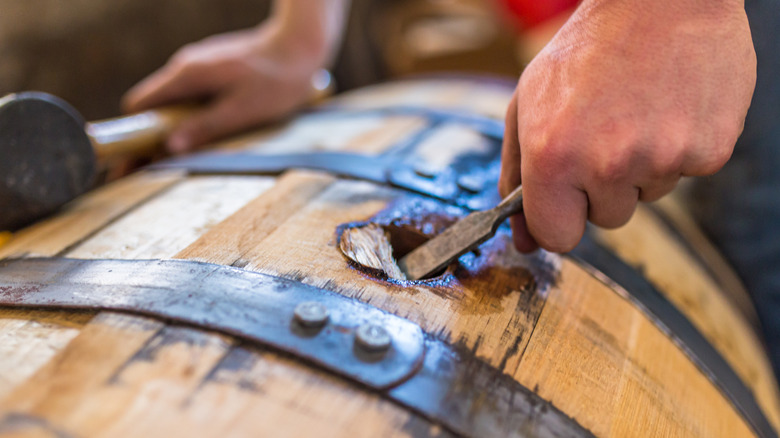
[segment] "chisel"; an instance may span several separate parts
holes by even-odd
[[[473,249],[493,236],[501,223],[509,217],[522,211],[522,186],[519,186],[495,207],[487,210],[473,212],[460,220],[435,237],[425,243],[403,257],[398,262],[398,266],[406,276],[408,280],[418,280],[445,267],[456,258]]]

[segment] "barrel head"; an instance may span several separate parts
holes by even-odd
[[[59,98],[40,92],[26,92],[8,95],[0,100],[0,230],[18,228],[55,211],[61,206],[87,190],[92,184],[96,167],[96,160],[89,137],[85,133],[85,122],[75,109]]]

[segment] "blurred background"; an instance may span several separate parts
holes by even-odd
[[[89,120],[118,115],[120,97],[128,88],[159,67],[181,46],[215,34],[257,25],[268,15],[271,0],[87,0],[3,0],[0,14],[0,94],[24,90],[41,90],[60,96],[72,104]],[[344,90],[403,76],[436,72],[479,73],[516,78],[526,64],[554,33],[576,4],[576,0],[535,1],[531,0],[353,0],[348,28],[339,57],[333,68],[338,90]]]

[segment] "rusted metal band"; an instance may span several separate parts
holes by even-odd
[[[470,112],[454,109],[447,109],[408,105],[401,105],[372,108],[353,108],[336,103],[317,107],[306,114],[317,118],[336,119],[351,119],[369,116],[414,116],[426,119],[429,127],[447,123],[467,126],[482,135],[499,141],[503,139],[504,127],[503,121]]]
[[[372,388],[394,401],[458,434],[478,437],[507,436],[580,437],[593,435],[534,393],[466,351],[462,351],[424,334],[416,324],[336,293],[280,278],[230,267],[190,261],[166,260],[83,260],[59,258],[7,260],[0,262],[0,306],[12,307],[97,309],[121,311],[151,316],[221,332],[288,353],[302,360]],[[392,337],[390,349],[381,353],[362,351],[355,341],[357,329],[371,322],[383,327]],[[294,315],[296,307],[303,302],[317,302],[329,310],[329,320],[320,328],[305,328]]]
[[[387,388],[408,379],[420,366],[424,353],[423,333],[416,324],[338,294],[289,280],[230,267],[189,261],[169,260],[88,260],[57,258],[4,260],[0,269],[0,305],[16,305],[40,307],[103,309],[127,311],[210,328],[240,337],[251,338],[303,358],[376,389]],[[379,357],[363,357],[353,350],[354,334],[359,326],[372,322],[381,325],[392,335],[392,348]],[[316,302],[326,307],[330,314],[328,324],[319,330],[310,330],[294,322],[295,306],[305,302]]]
[[[278,175],[290,169],[304,169],[324,171],[338,176],[384,184],[471,210],[483,209],[497,202],[498,198],[497,186],[498,164],[488,163],[478,168],[479,160],[474,160],[471,164],[474,170],[465,176],[460,175],[454,168],[435,175],[425,176],[421,175],[405,163],[383,157],[334,152],[318,152],[320,153],[263,155],[247,153],[205,153],[183,157],[160,163],[150,167],[152,169],[175,169],[184,170],[191,174],[219,174]],[[477,173],[483,173],[494,177],[473,176]],[[478,181],[480,185],[476,186],[471,181]]]
[[[208,152],[181,157],[153,164],[149,169],[170,169],[183,170],[191,174],[248,174],[277,175],[285,171],[298,168],[325,171],[339,176],[389,185],[471,210],[485,209],[498,201],[497,183],[501,165],[497,158],[500,154],[503,123],[493,119],[461,112],[413,107],[388,107],[368,110],[340,109],[321,110],[308,116],[338,119],[377,115],[410,114],[425,117],[428,121],[427,127],[406,138],[380,155],[370,156],[360,154],[337,152],[313,152],[289,154],[261,154],[249,152]],[[431,170],[413,153],[441,124],[452,123],[469,126],[487,138],[486,146],[483,151],[460,154],[447,168]]]
[[[587,235],[570,254],[597,278],[619,292],[645,313],[670,339],[674,341],[733,405],[760,438],[777,437],[777,433],[758,404],[752,392],[723,357],[690,321],[647,280],[637,271]]]

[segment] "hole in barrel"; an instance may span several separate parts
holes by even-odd
[[[341,231],[339,238],[340,249],[347,259],[351,261],[366,273],[391,280],[402,281],[408,280],[398,266],[397,261],[427,241],[432,238],[416,228],[407,224],[394,224],[382,225],[375,223],[364,223],[345,226]],[[431,279],[443,275],[446,270],[445,268],[422,279],[422,280]]]

